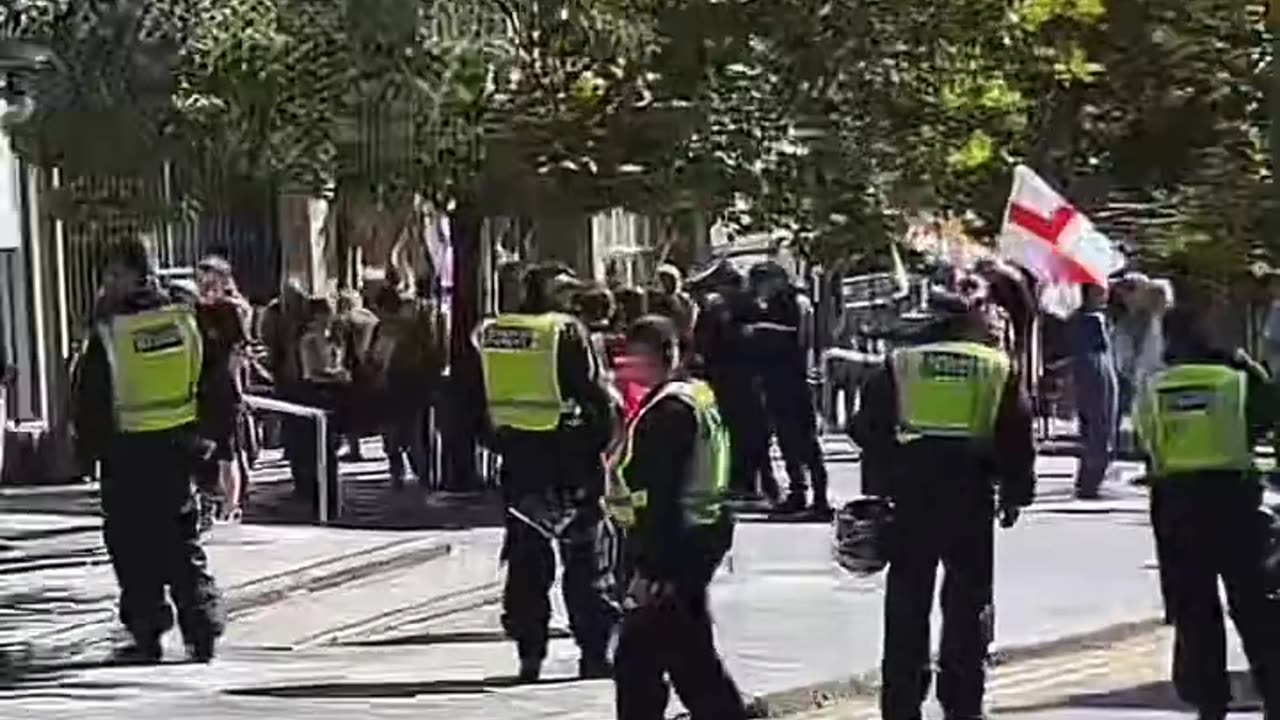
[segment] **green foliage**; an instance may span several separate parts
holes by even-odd
[[[228,196],[229,189],[267,184],[365,198],[392,206],[421,193],[443,208],[462,201],[489,214],[525,214],[553,207],[577,211],[619,205],[659,214],[695,208],[722,215],[748,230],[788,230],[815,257],[836,258],[881,253],[912,212],[975,213],[991,232],[998,226],[1014,163],[1029,163],[1088,209],[1105,208],[1117,196],[1179,208],[1174,222],[1148,227],[1135,217],[1125,244],[1151,262],[1190,255],[1191,265],[1230,278],[1260,252],[1280,265],[1280,252],[1261,240],[1275,235],[1270,203],[1264,72],[1269,61],[1260,7],[1222,0],[806,0],[363,0],[22,0],[0,12],[5,32],[48,42],[62,61],[34,79],[39,110],[18,134],[19,152],[43,164],[116,173],[145,172],[163,158],[177,161],[185,185],[206,201]]]

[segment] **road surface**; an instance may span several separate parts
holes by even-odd
[[[385,529],[334,529],[281,523],[291,519],[289,510],[258,513],[264,524],[216,527],[209,548],[215,571],[228,592],[233,621],[219,657],[210,667],[181,663],[180,640],[169,637],[171,661],[157,668],[104,667],[101,661],[110,645],[114,586],[99,543],[91,490],[0,492],[0,612],[0,645],[28,649],[35,672],[0,689],[0,716],[32,718],[277,718],[414,718],[418,720],[488,720],[504,718],[583,720],[612,717],[610,684],[575,682],[576,652],[565,634],[561,607],[543,684],[514,686],[515,658],[498,625],[500,531],[491,512],[470,512],[452,528],[419,519],[435,497],[411,488],[398,495],[385,485],[385,467],[375,462],[343,469],[352,478],[348,498],[359,523]],[[1002,661],[992,686],[995,705],[1033,720],[1073,720],[1099,691],[1143,699],[1140,683],[1161,681],[1167,661],[1158,647],[1161,607],[1143,493],[1124,484],[1110,500],[1085,504],[1070,499],[1072,458],[1057,456],[1040,459],[1041,497],[1017,528],[999,533],[997,552],[997,650]],[[880,646],[882,579],[860,580],[844,574],[831,563],[828,526],[747,520],[739,526],[736,547],[712,588],[718,638],[732,672],[760,710],[774,716],[825,706],[807,718],[869,718]],[[853,497],[859,484],[855,451],[839,438],[825,441],[836,498]],[[1066,681],[1077,675],[1089,681],[1120,667],[1116,652],[1148,658],[1146,675],[1134,674],[1129,685],[1097,691]],[[282,502],[267,471],[256,497],[266,506]]]

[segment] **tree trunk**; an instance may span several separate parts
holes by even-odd
[[[470,424],[462,420],[471,416],[472,410],[465,408],[463,404],[475,402],[475,397],[465,397],[473,389],[460,387],[459,379],[471,376],[479,359],[470,344],[470,334],[480,319],[479,297],[480,249],[483,221],[472,205],[462,204],[452,216],[453,274],[448,365],[449,371],[445,390],[447,418],[443,428],[444,475],[442,486],[449,491],[467,491],[480,488],[480,480],[476,466],[477,439]]]
[[[283,279],[296,281],[313,296],[329,295],[336,290],[336,274],[338,263],[333,208],[327,200],[306,194],[282,193],[278,207],[278,220],[280,229]]]

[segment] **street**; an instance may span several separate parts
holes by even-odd
[[[32,670],[0,691],[5,717],[101,717],[218,719],[253,716],[287,719],[364,717],[469,720],[512,718],[612,718],[610,683],[574,681],[577,654],[566,633],[562,603],[556,597],[556,631],[543,683],[529,687],[514,686],[515,658],[498,625],[500,530],[492,513],[472,513],[473,527],[431,530],[324,528],[277,521],[269,509],[259,513],[263,523],[215,527],[208,547],[212,563],[227,595],[232,621],[220,655],[211,667],[183,663],[180,639],[171,632],[165,665],[155,668],[103,667],[113,628],[114,583],[99,541],[92,489],[5,489],[0,495],[0,586],[4,619],[0,645],[24,649]],[[1046,455],[1040,459],[1040,499],[1017,527],[999,533],[997,552],[997,632],[991,698],[998,715],[1028,720],[1076,720],[1116,708],[1115,720],[1162,719],[1146,710],[1179,710],[1167,686],[1168,651],[1143,490],[1123,484],[1109,500],[1084,505],[1071,498],[1073,458]],[[831,720],[874,718],[874,683],[880,649],[882,576],[867,581],[846,575],[831,562],[828,526],[771,522],[745,516],[735,546],[712,591],[719,642],[734,675],[763,716]],[[350,505],[369,513],[363,525],[379,525],[371,508],[390,499],[377,463],[344,467]],[[836,498],[855,496],[859,484],[856,451],[841,438],[825,440]],[[261,472],[255,498],[267,506],[279,503],[278,468]],[[385,525],[411,527],[415,513],[402,510]],[[400,502],[426,506],[426,496],[411,486]]]

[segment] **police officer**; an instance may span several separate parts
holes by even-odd
[[[1002,527],[1011,527],[1034,496],[1034,452],[1030,405],[1008,356],[991,346],[995,343],[981,297],[955,298],[942,340],[892,351],[886,368],[867,382],[862,409],[854,420],[853,434],[862,449],[864,494],[890,498],[894,507],[889,554],[882,670],[881,712],[885,720],[918,720],[930,680],[930,623],[938,563],[946,569],[940,596],[943,616],[937,695],[949,720],[971,720],[983,717],[984,665],[992,627],[994,482],[999,482],[999,514]]]
[[[212,455],[213,444],[196,436],[198,382],[202,360],[202,346],[194,313],[189,306],[173,305],[157,283],[144,245],[133,239],[109,249],[94,326],[75,376],[74,426],[82,459],[101,462],[101,501],[104,514],[104,540],[120,586],[120,616],[134,643],[119,651],[120,660],[153,664],[161,659],[161,636],[173,625],[173,615],[165,596],[166,587],[177,611],[177,621],[192,660],[209,662],[224,625],[217,589],[199,541],[198,512],[191,491],[194,470]]]
[[[555,263],[532,268],[525,277],[523,302],[518,313],[504,314],[483,323],[474,334],[486,403],[490,445],[503,457],[501,480],[508,513],[503,558],[508,564],[503,616],[504,629],[517,644],[522,682],[537,681],[546,653],[551,610],[548,593],[556,577],[555,545],[565,563],[563,586],[572,632],[582,653],[579,667],[582,678],[609,677],[607,650],[619,613],[602,501],[604,474],[602,455],[609,441],[614,412],[584,326],[569,314],[573,293],[582,288],[569,269]]]
[[[743,275],[726,260],[690,280],[690,287],[707,289],[695,323],[693,345],[700,359],[700,376],[706,379],[720,400],[720,411],[730,434],[732,455],[730,493],[739,498],[756,496],[758,487],[768,501],[775,503],[781,499],[769,458],[769,429],[760,387],[755,376],[755,358],[750,336],[750,327],[758,318],[758,309],[745,290]]]
[[[816,417],[808,377],[806,317],[800,293],[790,282],[785,270],[774,262],[759,263],[750,270],[751,282],[761,309],[759,318],[752,326],[752,337],[768,415],[777,434],[790,484],[788,497],[778,508],[781,512],[796,513],[810,508],[806,493],[811,483],[813,494],[812,511],[816,518],[828,520],[833,516],[828,497],[828,479],[817,434]]]
[[[737,720],[746,717],[742,699],[715,650],[708,606],[708,587],[716,569],[732,544],[733,522],[721,502],[729,477],[728,434],[720,418],[714,393],[706,383],[673,378],[678,365],[678,330],[672,320],[652,315],[637,322],[628,333],[627,351],[653,388],[630,423],[621,459],[611,479],[608,501],[614,518],[627,529],[627,552],[633,571],[616,655],[616,711],[618,720],[663,720],[668,699],[667,675],[694,720]]]
[[[1167,613],[1176,631],[1172,678],[1180,698],[1197,708],[1202,720],[1224,719],[1231,696],[1225,651],[1225,631],[1218,587],[1220,578],[1269,720],[1280,717],[1280,599],[1270,593],[1265,569],[1269,531],[1260,514],[1263,487],[1253,467],[1252,447],[1275,424],[1275,407],[1267,374],[1240,351],[1230,354],[1211,349],[1199,327],[1173,328],[1165,357],[1170,367],[1154,376],[1138,398],[1135,422],[1141,444],[1147,454],[1151,487],[1151,517],[1159,553]]]

